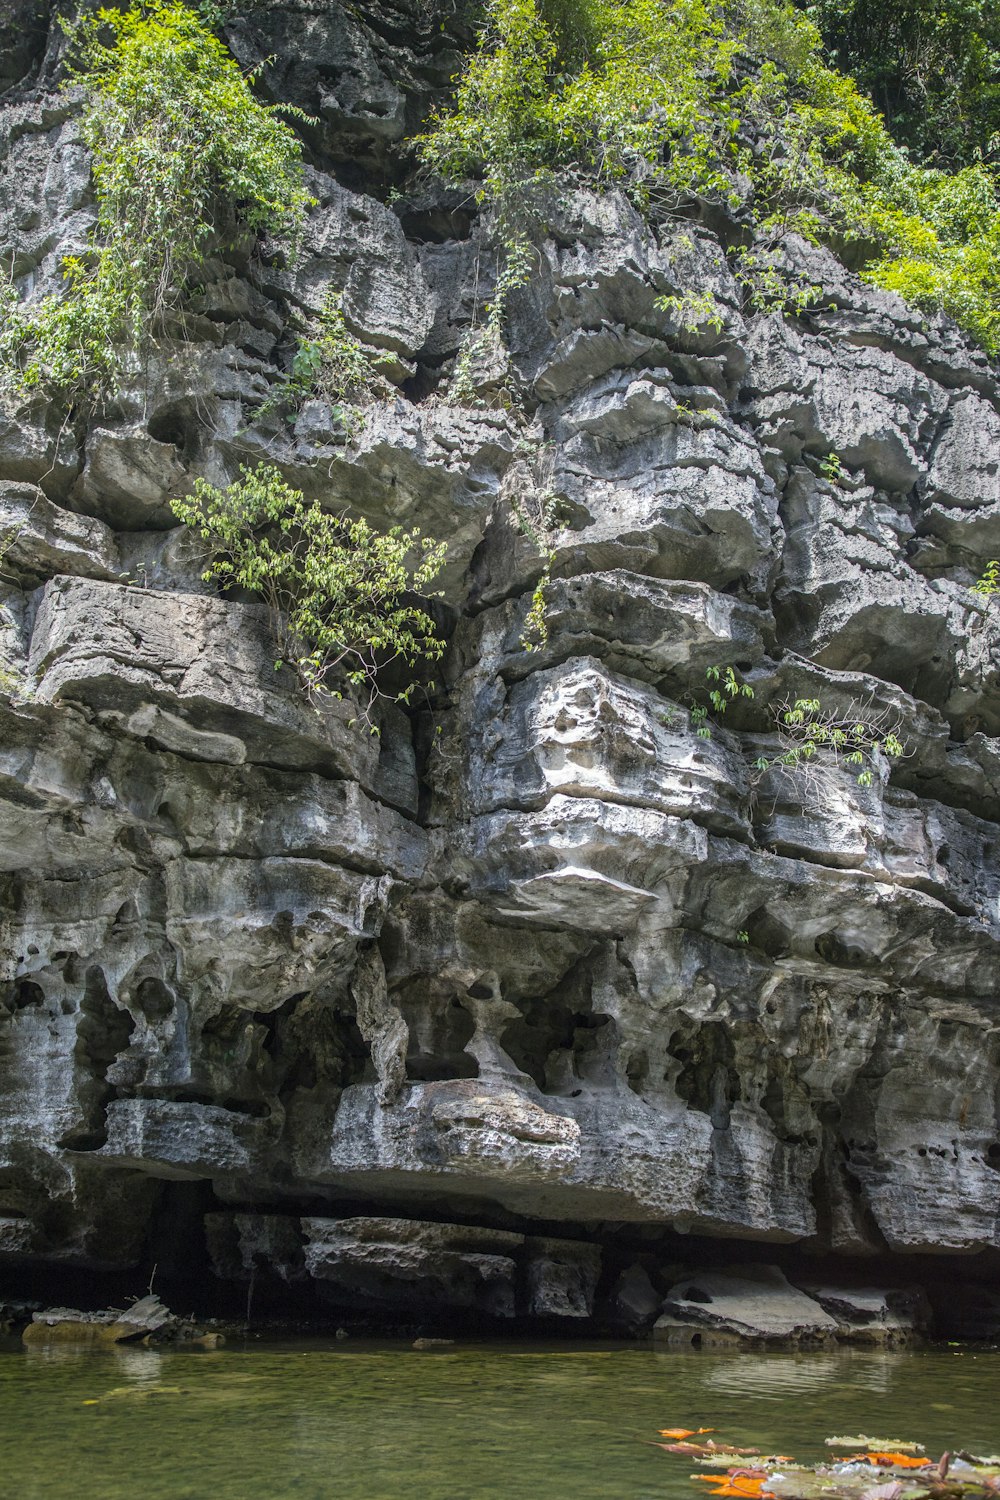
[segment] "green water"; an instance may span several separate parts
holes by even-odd
[[[687,1481],[693,1465],[645,1444],[663,1426],[712,1426],[734,1442],[752,1442],[805,1459],[821,1456],[823,1436],[855,1432],[925,1441],[930,1449],[960,1444],[990,1451],[1000,1450],[1000,1354],[956,1350],[902,1354],[855,1352],[802,1355],[664,1353],[628,1346],[471,1345],[420,1353],[405,1345],[313,1343],[231,1346],[215,1353],[12,1351],[0,1354],[0,1494],[21,1500],[484,1500],[694,1499],[702,1488]]]

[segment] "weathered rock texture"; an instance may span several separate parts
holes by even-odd
[[[524,415],[490,396],[465,409],[445,401],[450,366],[488,290],[494,252],[470,198],[451,192],[389,193],[408,170],[397,149],[448,84],[463,38],[448,6],[288,0],[251,9],[226,32],[241,65],[263,65],[261,88],[304,109],[314,207],[299,264],[219,256],[208,268],[189,343],[158,347],[140,377],[88,424],[35,403],[0,414],[4,701],[0,708],[0,846],[3,922],[0,1004],[0,1262],[113,1270],[173,1259],[173,1272],[316,1286],[333,1304],[581,1319],[600,1301],[628,1324],[646,1324],[715,1238],[721,1261],[858,1257],[971,1252],[968,1278],[1000,1244],[1000,626],[968,586],[1000,547],[1000,393],[995,370],[954,331],[863,285],[828,253],[789,241],[787,273],[823,288],[815,311],[794,321],[749,310],[730,269],[736,229],[643,221],[619,193],[563,192],[539,228],[533,274],[511,303],[512,384]],[[257,604],[211,596],[193,538],[173,526],[169,497],[265,457],[311,496],[448,540],[448,658],[430,706],[385,713],[379,740],[356,732],[345,704],[314,710],[274,659],[268,618]],[[37,0],[16,0],[0,100],[0,245],[23,293],[41,295],[95,219],[75,103],[54,89],[61,34]],[[353,330],[389,356],[398,396],[368,409],[351,435],[322,402],[307,403],[294,425],[254,415],[289,362],[289,309],[318,309],[332,284]],[[758,776],[778,704],[804,696],[897,720],[909,755],[861,789],[850,770]],[[546,645],[529,653],[520,641],[541,558],[517,521],[552,496],[560,502]],[[704,739],[690,721],[709,667],[733,665],[755,689]],[[722,331],[684,332],[655,299],[710,288],[726,315]],[[824,1334],[850,1325],[834,1289],[812,1303]],[[868,1290],[860,1320],[886,1323],[884,1294]],[[827,455],[840,457],[842,482],[821,477]],[[673,1297],[667,1317],[696,1317]]]

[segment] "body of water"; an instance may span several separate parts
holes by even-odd
[[[825,1436],[863,1432],[878,1437],[923,1441],[931,1452],[956,1445],[986,1452],[1000,1451],[1000,1354],[961,1349],[906,1353],[717,1354],[661,1352],[628,1346],[473,1344],[422,1352],[400,1344],[236,1343],[211,1354],[130,1349],[96,1352],[12,1348],[0,1355],[0,1494],[21,1500],[460,1500],[695,1500],[703,1487],[688,1480],[696,1465],[648,1445],[661,1427],[715,1427],[720,1438],[813,1461],[822,1455]]]

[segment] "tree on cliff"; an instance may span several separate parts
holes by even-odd
[[[856,79],[883,113],[897,138],[929,164],[959,167],[985,158],[1000,160],[1000,9],[993,0],[798,0],[820,29],[833,62]]]

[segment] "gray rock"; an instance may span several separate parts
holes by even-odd
[[[651,1323],[660,1311],[664,1297],[655,1290],[649,1276],[642,1266],[636,1263],[626,1269],[619,1278],[613,1293],[613,1302],[622,1322],[632,1326],[645,1326]]]
[[[380,780],[378,743],[352,732],[347,722],[357,710],[330,697],[314,708],[305,700],[289,667],[274,670],[276,647],[265,613],[257,606],[235,605],[218,600],[60,578],[47,586],[39,605],[32,638],[30,669],[39,679],[38,696],[42,702],[71,700],[115,715],[124,732],[143,738],[174,718],[213,735],[225,734],[229,743],[200,740],[201,755],[208,760],[217,742],[223,759],[256,759],[301,770],[325,769],[357,776],[371,785]],[[385,792],[411,805],[413,787],[394,780],[391,770]],[[171,740],[165,728],[159,736],[166,749],[194,748]],[[151,721],[152,708],[161,714]]]
[[[0,54],[4,58],[0,71],[0,93],[19,82],[42,55],[48,31],[49,7],[48,0],[12,0],[7,13],[0,21]]]
[[[294,301],[314,316],[321,312],[328,290],[342,291],[342,307],[348,328],[366,343],[409,358],[424,346],[434,313],[416,250],[406,241],[397,216],[375,198],[349,192],[326,174],[310,174],[310,189],[318,204],[310,212],[302,257],[282,288]]]
[[[278,1277],[287,1283],[303,1280],[306,1275],[302,1233],[299,1218],[288,1215],[223,1213],[205,1214],[206,1243],[214,1274],[224,1280],[253,1281],[259,1273]]]
[[[972,394],[964,393],[951,403],[934,451],[926,482],[928,499],[933,502],[975,509],[1000,506],[1000,460],[997,453],[1000,440],[1000,417],[992,405]]]
[[[58,501],[65,499],[80,468],[80,460],[73,434],[58,422],[58,414],[37,401],[19,407],[0,401],[0,451],[3,455],[3,476],[6,481],[43,486],[48,494]]]
[[[118,529],[166,528],[176,524],[169,502],[172,497],[184,493],[189,487],[188,473],[175,444],[155,440],[143,427],[127,430],[96,429],[89,436],[82,473],[73,490],[73,502],[83,512],[97,516]]]
[[[106,580],[116,579],[120,575],[121,565],[114,537],[102,523],[62,509],[51,502],[36,485],[4,481],[0,486],[0,544],[3,572],[16,576],[27,588],[60,573]]]
[[[829,1287],[816,1285],[804,1289],[829,1314],[838,1321],[837,1337],[842,1340],[890,1348],[917,1342],[929,1331],[931,1324],[931,1309],[926,1295],[920,1287],[894,1289]]]
[[[838,1323],[818,1302],[792,1286],[776,1266],[758,1265],[727,1272],[696,1272],[669,1289],[663,1313],[654,1326],[654,1340],[671,1345],[692,1344],[699,1347],[766,1344],[799,1346],[827,1343],[838,1333]]]
[[[35,1313],[22,1336],[23,1342],[31,1346],[70,1343],[90,1343],[111,1344],[129,1342],[151,1336],[160,1338],[180,1330],[181,1323],[163,1304],[157,1296],[150,1294],[125,1309],[108,1309],[94,1313],[85,1313],[68,1307],[51,1307]]]
[[[388,1001],[384,966],[377,949],[373,948],[360,957],[351,980],[351,991],[354,999],[359,1030],[371,1049],[373,1062],[380,1081],[380,1100],[385,1106],[394,1103],[404,1087],[406,1055],[409,1041],[409,1033],[402,1013]]]
[[[527,1311],[530,1316],[580,1319],[593,1316],[594,1300],[601,1264],[601,1252],[598,1246],[565,1240],[530,1239],[526,1242],[528,1293]]]
[[[522,1236],[505,1232],[393,1218],[307,1219],[301,1221],[306,1239],[305,1258],[308,1273],[322,1283],[332,1300],[351,1305],[357,1298],[417,1315],[429,1311],[476,1311],[494,1318],[512,1318],[515,1310],[515,1263],[511,1256],[521,1248]]]
[[[787,459],[796,462],[804,452],[822,457],[833,452],[851,469],[863,469],[870,483],[890,491],[908,491],[925,469],[930,442],[947,407],[947,396],[942,389],[881,348],[846,347],[802,336],[777,315],[764,319],[753,332],[744,395],[757,433]]]
[[[717,1237],[821,1271],[824,1257],[944,1256],[997,1250],[996,996],[1000,982],[1000,643],[991,603],[969,589],[1000,548],[997,372],[951,325],[868,286],[827,251],[795,239],[764,251],[791,295],[787,317],[751,306],[731,247],[750,233],[703,203],[685,221],[648,223],[620,191],[538,190],[531,275],[507,300],[505,338],[475,366],[476,403],[462,409],[446,395],[458,351],[483,328],[497,281],[499,224],[465,189],[402,185],[401,144],[445,97],[467,37],[463,19],[409,0],[351,8],[292,0],[226,20],[223,33],[266,97],[299,106],[315,198],[301,250],[226,232],[210,248],[182,330],[126,363],[119,389],[94,411],[11,399],[0,413],[0,1249],[7,1264],[123,1271],[168,1251],[161,1226],[212,1191],[205,1241],[217,1276],[392,1316],[571,1318],[644,1327],[661,1300],[643,1268],[677,1261],[676,1236]],[[253,463],[271,463],[312,501],[448,542],[442,597],[431,604],[449,643],[427,695],[379,710],[376,736],[358,732],[348,703],[308,703],[277,653],[263,606],[211,592],[202,545],[175,522],[170,502],[202,476],[223,487]],[[96,214],[76,95],[49,92],[64,40],[28,0],[0,28],[0,245],[28,302],[62,289],[62,258],[85,245]],[[766,1271],[677,1285],[667,1337],[899,1340],[920,1332],[925,1314],[899,1275],[822,1279],[825,1310]],[[395,392],[353,414],[315,397],[286,412],[278,401],[299,335],[334,289],[350,330],[382,356]],[[876,762],[871,787],[821,753],[807,769],[757,765],[782,754],[781,705],[817,698],[825,709],[897,725],[907,755]],[[730,666],[752,690],[699,724],[715,675]],[[525,639],[534,590],[545,580],[547,639]],[[680,299],[709,298],[713,317],[683,318]],[[970,1292],[961,1326],[993,1314]]]

